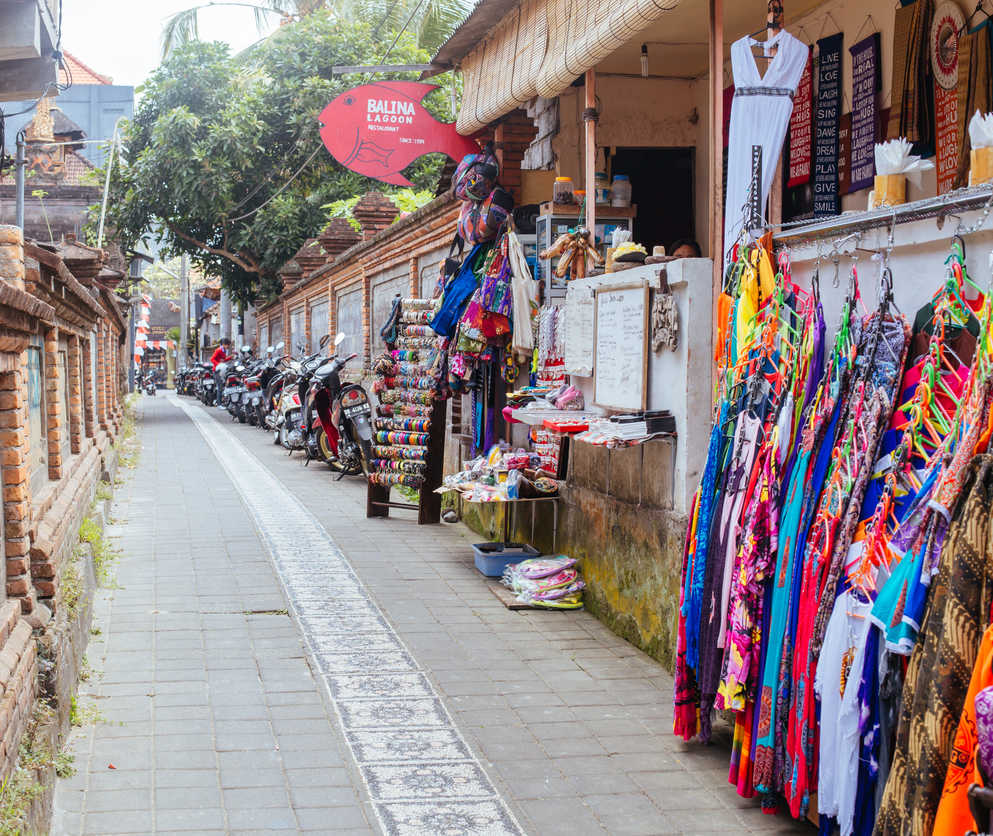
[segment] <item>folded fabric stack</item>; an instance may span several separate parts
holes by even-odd
[[[534,558],[508,566],[504,572],[502,582],[516,593],[517,600],[535,607],[562,609],[582,609],[582,593],[585,585],[576,567],[577,560],[566,556]]]

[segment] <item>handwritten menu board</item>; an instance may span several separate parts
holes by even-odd
[[[601,407],[622,410],[645,410],[647,402],[647,372],[648,350],[649,288],[644,282],[597,290],[595,302],[596,319],[595,324],[594,403]]]
[[[566,297],[564,313],[565,320],[564,327],[564,373],[589,378],[594,367],[594,304],[593,285],[586,283],[590,280],[580,279],[569,283]]]

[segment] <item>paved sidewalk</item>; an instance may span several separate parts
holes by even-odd
[[[186,398],[184,410],[162,397],[142,400],[142,459],[115,507],[124,559],[117,575],[121,588],[101,595],[90,659],[101,673],[87,686],[106,721],[76,734],[78,776],[59,783],[57,832],[118,833],[308,830],[414,833],[642,834],[716,832],[811,832],[785,819],[768,818],[727,784],[728,746],[687,747],[671,736],[671,679],[660,667],[585,613],[509,612],[494,598],[472,566],[469,532],[460,526],[419,527],[403,512],[388,520],[365,520],[365,486],[355,478],[341,481],[270,444],[270,437]],[[299,528],[320,553],[310,554],[271,532]],[[360,647],[368,656],[364,672],[348,669]],[[408,723],[413,730],[401,736],[389,723]],[[300,627],[283,610],[296,611]]]

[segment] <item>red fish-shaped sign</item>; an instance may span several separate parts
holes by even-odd
[[[382,81],[359,86],[341,94],[326,107],[319,116],[321,138],[334,158],[346,168],[368,177],[399,186],[413,185],[401,174],[403,170],[420,156],[433,152],[442,152],[458,162],[465,155],[479,151],[477,143],[458,134],[454,124],[438,122],[420,103],[429,92],[438,89],[437,85],[403,81]]]

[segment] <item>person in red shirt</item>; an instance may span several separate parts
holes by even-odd
[[[233,344],[230,338],[225,337],[221,339],[220,343],[217,348],[213,353],[210,361],[215,371],[218,365],[223,362],[227,362],[230,358],[227,349]]]
[[[223,337],[218,346],[213,353],[210,361],[214,369],[216,400],[217,408],[223,408],[222,395],[224,387],[224,383],[217,372],[217,368],[219,364],[230,361],[231,357],[228,353],[227,349],[231,347],[232,341],[229,337]]]

